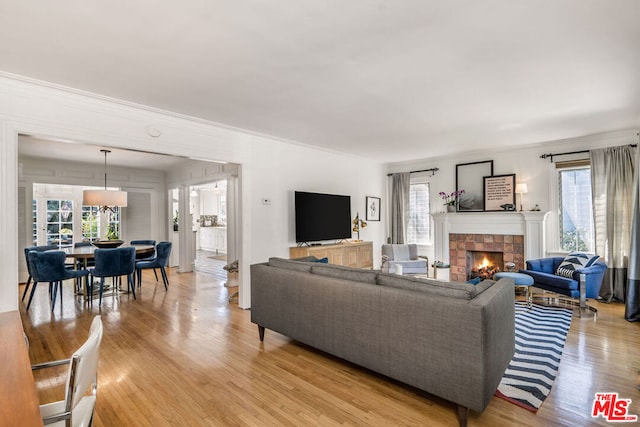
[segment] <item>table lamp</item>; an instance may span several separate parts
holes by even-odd
[[[520,194],[520,210],[522,213],[523,209],[523,194],[529,193],[528,192],[528,188],[526,183],[518,183],[520,184],[516,184],[515,192],[519,194]]]

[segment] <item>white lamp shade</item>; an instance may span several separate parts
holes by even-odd
[[[525,194],[528,193],[528,188],[526,183],[518,183],[520,184],[516,184],[515,193],[521,194]]]
[[[87,206],[98,206],[121,207],[127,207],[127,194],[125,191],[109,190],[83,190],[83,204]]]

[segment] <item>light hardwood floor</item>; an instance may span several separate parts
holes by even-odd
[[[21,303],[23,323],[30,342],[30,357],[33,363],[68,357],[85,340],[93,315],[102,314],[105,330],[99,366],[99,384],[95,426],[298,426],[302,425],[401,426],[457,426],[456,409],[454,405],[298,343],[268,330],[263,344],[259,341],[257,327],[250,322],[250,312],[228,303],[223,282],[206,273],[178,273],[169,268],[170,290],[156,283],[152,272],[144,271],[143,285],[137,300],[127,295],[106,298],[101,308],[89,308],[71,294],[71,285],[65,285],[63,308],[57,304],[53,314],[48,307],[47,286],[40,286],[28,314]],[[560,366],[559,374],[550,395],[536,415],[495,397],[484,412],[470,414],[469,425],[492,426],[609,425],[601,418],[592,420],[590,413],[595,392],[612,391],[632,400],[631,413],[640,415],[640,393],[637,388],[637,374],[640,367],[640,325],[623,320],[624,307],[620,304],[600,304],[598,320],[574,318]],[[50,372],[37,372],[35,377],[41,401],[61,400],[65,369]]]

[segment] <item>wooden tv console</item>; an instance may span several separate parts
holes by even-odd
[[[372,242],[363,242],[349,242],[345,243],[315,246],[290,247],[290,258],[298,258],[308,256],[314,256],[317,258],[323,258],[327,257],[329,263],[351,267],[360,268],[373,268],[373,251]]]

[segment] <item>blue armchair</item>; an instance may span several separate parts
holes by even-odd
[[[564,257],[551,257],[547,258],[535,259],[526,261],[526,269],[520,270],[521,273],[528,274],[534,279],[534,287],[579,299],[581,308],[587,308],[586,303],[587,298],[597,298],[600,290],[607,265],[600,260],[588,267],[582,268],[577,268],[573,273],[571,278],[561,276],[556,274],[558,267],[565,259]]]

